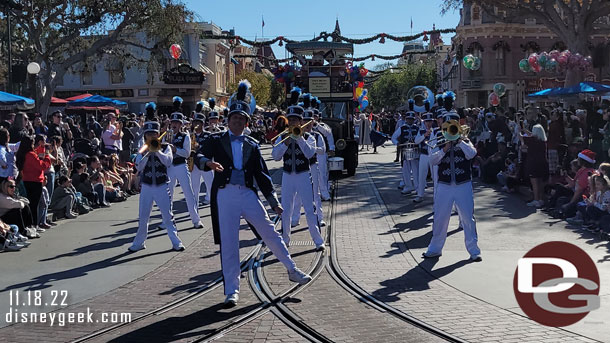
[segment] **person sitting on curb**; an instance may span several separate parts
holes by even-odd
[[[78,214],[73,212],[72,209],[75,203],[76,199],[76,195],[71,184],[71,180],[64,175],[61,175],[58,180],[59,187],[57,187],[53,193],[50,206],[49,207],[52,211],[56,211],[64,214],[66,218],[71,219],[77,218]]]

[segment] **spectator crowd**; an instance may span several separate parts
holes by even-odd
[[[591,102],[582,102],[575,106],[562,106],[557,103],[551,103],[546,106],[528,106],[522,109],[496,107],[486,108],[457,108],[461,123],[470,126],[469,138],[476,146],[478,153],[473,164],[473,174],[486,184],[495,184],[507,193],[520,192],[532,197],[526,205],[541,210],[556,218],[565,219],[571,226],[599,234],[607,239],[610,232],[610,102],[604,100],[599,106]],[[362,148],[377,147],[369,138],[369,131],[375,131],[390,136],[404,121],[404,113],[386,113],[361,114],[357,117],[355,130],[360,133],[358,138]],[[399,160],[397,151],[395,163]]]

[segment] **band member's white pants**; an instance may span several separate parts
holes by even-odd
[[[274,226],[257,195],[254,191],[244,186],[227,184],[226,187],[218,190],[217,198],[221,246],[221,265],[224,281],[224,291],[225,295],[239,292],[240,270],[239,238],[240,218],[242,217],[256,228],[256,230],[271,251],[288,270],[292,270],[296,267],[280,234],[274,230]]]
[[[177,234],[177,229],[174,222],[170,204],[170,194],[167,182],[166,184],[156,186],[144,184],[141,185],[141,191],[139,201],[139,225],[137,233],[131,246],[139,250],[143,246],[147,238],[148,230],[148,223],[151,213],[153,201],[157,204],[161,213],[163,223],[174,249],[180,245],[181,241]]]
[[[321,198],[320,185],[319,170],[318,163],[317,163],[310,166],[311,174],[312,178],[313,188],[315,203],[315,209],[319,224],[323,219],[323,214]],[[292,221],[294,223],[298,222],[300,218],[301,214],[302,200],[300,196],[297,191],[297,196],[295,197],[293,210]]]
[[[178,181],[183,191],[190,217],[194,225],[200,224],[200,218],[198,214],[198,205],[195,200],[192,190],[191,177],[186,164],[186,163],[178,165],[171,165],[168,169],[169,182],[170,198],[173,204],[173,195],[176,183]]]
[[[301,173],[288,173],[284,172],[282,177],[281,194],[281,204],[284,210],[282,217],[283,240],[289,245],[290,239],[291,219],[294,206],[294,200],[297,193],[301,197],[311,237],[316,245],[320,245],[324,244],[324,240],[321,235],[316,213],[315,213],[312,181],[310,172],[306,171]]]
[[[478,246],[478,239],[474,214],[474,202],[473,197],[472,182],[467,182],[457,185],[449,185],[442,183],[438,183],[434,203],[434,210],[433,235],[427,251],[430,253],[441,253],[446,240],[448,227],[453,206],[455,204],[464,232],[466,249],[472,257],[480,254],[480,250]]]
[[[326,153],[317,155],[319,172],[319,178],[321,198],[328,199],[330,198],[329,187],[329,179],[328,164],[328,160],[327,162],[328,157]]]
[[[418,181],[417,190],[417,196],[422,197],[424,196],[427,183],[427,176],[429,170],[433,179],[434,189],[436,189],[437,180],[438,176],[438,165],[431,165],[429,161],[430,160],[429,155],[421,154],[419,161]]]
[[[412,191],[417,189],[418,182],[419,166],[419,159],[409,160],[404,159],[402,166],[402,175],[405,186],[408,190]]]
[[[203,173],[205,173],[196,166],[194,166],[192,171],[191,172],[191,183],[193,196],[195,201],[195,204],[198,208],[199,204],[199,197],[201,190],[201,184],[203,181]],[[207,184],[206,186],[206,191],[207,189]],[[206,196],[206,201],[207,199],[207,194]]]
[[[212,185],[214,178],[214,172],[210,170],[211,171],[205,171],[203,172],[203,176],[206,187],[206,201],[209,203],[211,200],[211,193]]]

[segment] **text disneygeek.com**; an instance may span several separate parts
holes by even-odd
[[[6,311],[4,319],[7,324],[22,323],[39,323],[62,327],[68,324],[97,323],[109,323],[114,324],[131,322],[132,317],[131,313],[115,312],[105,312],[95,313],[88,307],[83,311],[70,311],[52,310],[52,307],[58,306],[67,307],[68,290],[53,290],[46,292],[38,290],[24,292],[16,291],[10,291],[10,298],[8,311]],[[43,307],[53,312],[39,313]],[[31,311],[33,306],[39,311]]]

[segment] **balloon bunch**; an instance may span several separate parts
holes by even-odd
[[[481,58],[478,57],[471,54],[469,54],[463,57],[463,64],[466,69],[475,71],[480,69],[481,67]]]
[[[282,83],[289,84],[293,81],[295,74],[295,72],[299,70],[294,66],[290,64],[285,64],[273,69],[274,78],[276,82]]]
[[[493,92],[489,95],[488,100],[489,104],[492,106],[499,106],[500,102],[500,98],[506,94],[506,85],[502,83],[496,83],[493,87]]]
[[[592,67],[592,60],[590,56],[585,57],[578,53],[572,54],[568,49],[561,52],[557,50],[552,50],[551,52],[533,53],[526,59],[522,59],[519,63],[520,70],[524,72],[534,72],[538,73],[544,70],[547,71],[562,71],[570,69],[578,69],[585,71]]]
[[[169,51],[172,58],[176,59],[176,60],[181,56],[182,52],[181,48],[179,44],[172,44],[170,47]]]
[[[353,100],[358,102],[359,105],[358,108],[362,112],[369,104],[368,94],[368,90],[363,88],[364,86],[364,82],[362,81],[358,81],[354,83],[354,93]]]
[[[348,73],[352,82],[357,81],[362,81],[369,71],[364,67],[364,63],[361,63],[357,66],[353,66],[351,62],[347,62],[346,65],[346,73]]]

